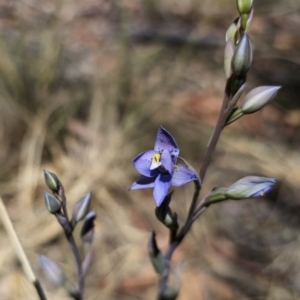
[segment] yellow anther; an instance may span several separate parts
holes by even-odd
[[[157,153],[153,156],[152,161],[156,163],[160,162],[161,156],[161,154],[159,153]]]
[[[159,153],[155,153],[157,154],[153,155],[150,167],[150,170],[153,170],[158,168],[162,165],[161,160],[161,154]]]

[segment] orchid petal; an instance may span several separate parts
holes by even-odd
[[[165,149],[169,151],[172,156],[177,158],[179,154],[179,149],[177,144],[175,140],[170,133],[161,126],[160,127],[157,133],[154,148],[154,150],[161,153]]]
[[[144,189],[148,188],[152,188],[154,187],[154,183],[156,178],[154,177],[148,177],[141,175],[132,185],[129,189],[130,190]]]
[[[133,164],[136,170],[142,175],[149,177],[153,177],[157,175],[157,171],[155,170],[150,170],[150,168],[152,161],[153,156],[157,153],[156,151],[152,150],[148,150],[141,153],[136,157],[133,160]]]
[[[154,188],[153,193],[154,199],[157,206],[158,207],[160,206],[168,192],[169,188],[171,185],[172,180],[172,176],[168,174],[160,174],[156,179],[154,184]]]
[[[171,176],[173,173],[174,167],[171,155],[169,151],[165,149],[164,149],[161,155],[161,162],[163,166],[169,173]]]
[[[197,173],[193,170],[188,168],[185,166],[181,164],[179,164],[175,166],[172,178],[172,185],[175,186],[181,186],[192,181],[199,180]]]

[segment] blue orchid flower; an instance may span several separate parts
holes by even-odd
[[[161,126],[160,127],[155,138],[154,150],[148,150],[141,153],[133,159],[133,164],[135,168],[141,175],[133,184],[129,190],[133,190],[149,188],[153,188],[153,195],[156,205],[160,206],[168,192],[171,185],[176,186],[181,186],[192,181],[199,180],[197,173],[192,168],[188,166],[184,160],[179,157],[179,149],[177,143],[170,133]],[[178,160],[182,162],[181,164]]]

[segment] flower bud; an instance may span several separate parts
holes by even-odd
[[[226,43],[224,53],[224,67],[225,77],[228,78],[229,78],[232,72],[231,69],[231,63],[234,51],[234,47],[232,41],[230,40],[229,39]]]
[[[273,187],[276,182],[277,181],[273,178],[254,176],[247,176],[239,180],[229,187],[227,189],[225,194],[228,199],[237,200],[248,198],[253,198],[262,196],[266,193]]]
[[[57,176],[53,173],[46,170],[42,170],[44,171],[44,178],[46,183],[50,190],[51,190],[56,193],[60,190],[59,189],[60,182]]]
[[[241,15],[244,14],[249,14],[252,8],[253,2],[253,0],[237,0],[237,6],[238,10]]]
[[[273,187],[276,182],[276,179],[267,177],[251,176],[246,176],[233,184],[227,188],[218,188],[212,191],[206,198],[206,205],[210,205],[219,202],[230,199],[233,200],[237,200],[249,198],[254,198],[258,197],[263,196]]]
[[[84,223],[81,230],[81,237],[84,243],[92,243],[94,236],[94,221],[96,217],[96,214],[93,210],[86,215]]]
[[[46,276],[50,282],[56,285],[61,285],[63,284],[65,280],[65,276],[63,271],[59,264],[57,263],[53,260],[47,257],[48,256],[41,255],[39,258],[40,264],[43,271]]]
[[[47,208],[50,213],[54,214],[59,212],[61,208],[61,202],[56,198],[52,195],[45,191],[44,193],[44,197],[45,203]]]
[[[75,224],[81,220],[84,219],[87,214],[89,210],[91,199],[91,192],[89,192],[76,203],[75,204],[73,207],[72,216],[73,214],[73,221]]]
[[[233,22],[228,28],[226,32],[225,39],[227,43],[228,40],[232,40],[231,41],[235,46],[236,42],[237,34],[238,28],[237,30],[237,25],[239,21],[239,18],[236,18]]]
[[[169,204],[171,200],[173,192],[170,192],[165,198],[160,206],[155,208],[155,214],[158,220],[170,229],[178,230],[177,214],[172,212],[169,206]]]
[[[241,37],[240,41],[235,49],[232,59],[232,63],[231,68],[232,66],[232,71],[235,75],[240,76],[246,75],[251,65],[252,61],[252,48],[250,40],[247,34],[245,32]]]
[[[253,89],[246,95],[241,104],[240,108],[244,114],[249,114],[253,113],[257,111],[263,107],[272,100],[278,91],[281,87],[279,86],[262,86]]]

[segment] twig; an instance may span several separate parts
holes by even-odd
[[[47,300],[47,298],[43,289],[39,281],[36,277],[29,262],[24,250],[18,237],[16,232],[10,219],[7,211],[4,205],[2,198],[0,196],[0,213],[2,220],[4,226],[7,233],[10,238],[14,248],[17,256],[20,261],[24,271],[29,280],[33,285],[36,290],[40,300]]]

